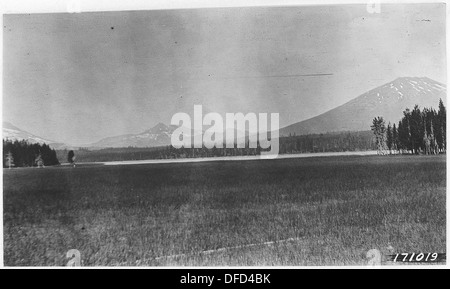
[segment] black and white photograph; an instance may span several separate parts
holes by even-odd
[[[96,7],[83,0],[68,0],[50,10],[45,5],[13,8],[3,7],[2,16],[2,247],[3,267],[212,268],[406,268],[446,266],[447,232],[446,108],[447,104],[447,3],[443,1],[398,1],[310,2],[306,1],[276,2],[254,0],[233,5],[178,1],[178,6],[127,5],[127,1],[110,1],[124,4],[124,8]],[[209,284],[236,281],[228,274],[222,281],[217,276],[203,279],[184,275],[176,282]],[[255,276],[245,282],[270,283],[269,276]]]

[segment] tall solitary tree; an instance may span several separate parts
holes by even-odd
[[[423,142],[424,130],[422,113],[418,106],[417,104],[411,112],[410,119],[409,118],[410,135],[412,146],[413,153],[417,154],[419,153],[419,149],[424,147]]]
[[[377,117],[373,119],[373,123],[371,127],[372,130],[375,136],[375,137],[378,153],[383,155],[386,154],[387,147],[386,140],[386,129],[385,122],[383,118],[384,117]]]
[[[6,164],[10,170],[12,167],[13,165],[14,167],[14,158],[12,153],[10,150],[6,156]]]
[[[393,134],[390,122],[387,127],[386,138],[387,136],[387,147],[389,151],[390,154],[392,154],[393,144]]]
[[[75,167],[75,155],[73,150],[70,150],[68,154],[68,162],[71,164]]]
[[[38,168],[42,168],[45,167],[43,158],[42,157],[41,153],[39,153],[35,160],[35,162],[38,167]]]
[[[392,131],[393,145],[393,149],[394,151],[398,151],[399,140],[398,139],[398,134],[395,122],[393,125]]]
[[[411,138],[411,132],[410,125],[411,113],[409,109],[406,109],[403,113],[404,115],[398,126],[398,135],[399,139],[400,147],[402,151],[413,151],[413,148]]]
[[[440,151],[441,150],[445,152],[446,148],[446,109],[443,103],[442,99],[440,99],[439,103],[439,107],[437,115],[437,121],[439,129],[438,128],[437,135],[437,140]]]

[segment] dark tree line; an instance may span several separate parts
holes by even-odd
[[[56,151],[52,149],[46,144],[30,143],[24,140],[20,141],[16,140],[14,141],[6,139],[7,140],[3,140],[3,167],[24,167],[43,166],[47,166],[58,165],[59,163],[57,156]]]
[[[373,136],[370,131],[362,131],[358,132],[345,132],[335,133],[319,134],[303,135],[299,136],[291,135],[287,137],[280,138],[280,154],[306,153],[329,152],[363,151],[375,149],[375,144],[373,140]]]
[[[378,152],[382,154],[391,153],[406,153],[417,154],[421,153],[426,154],[433,154],[444,153],[446,150],[446,108],[440,99],[438,111],[432,108],[425,108],[422,110],[416,105],[412,110],[406,109],[403,113],[403,118],[399,121],[398,125],[389,123],[387,128],[382,117],[378,117],[373,120],[372,130],[377,141],[377,146]]]
[[[287,137],[283,137],[279,138],[279,154],[307,153],[322,152],[364,151],[374,149],[374,143],[370,131],[364,132],[350,132],[323,134],[303,135],[299,136],[291,135]],[[271,150],[261,148],[258,141],[256,148],[250,148],[248,141],[245,148],[237,148],[236,143],[234,148],[219,148],[214,147],[210,150],[204,146],[201,148],[183,148],[177,149],[171,146],[168,146],[158,152],[153,152],[153,155],[160,159],[175,158],[221,157],[222,156],[252,156],[261,155],[261,151],[267,151]]]
[[[170,158],[189,158],[210,157],[233,156],[249,156],[260,155],[262,150],[258,142],[257,148],[250,148],[249,144],[247,143],[245,148],[237,148],[237,144],[235,144],[234,148],[226,148],[226,145],[224,143],[223,148],[218,148],[214,147],[210,149],[203,145],[202,148],[183,148],[177,149],[172,146],[167,146],[164,150],[160,152],[159,158],[163,159]]]
[[[122,148],[110,148],[90,151],[85,149],[76,152],[78,162],[99,162],[114,161],[137,160],[160,159],[172,159],[191,158],[210,157],[233,156],[246,156],[259,155],[262,150],[260,147],[256,148],[249,148],[248,144],[245,148],[218,148],[209,149],[204,146],[201,148],[181,148],[177,149],[170,145],[169,146],[146,148],[138,148],[134,147]],[[67,151],[58,151],[58,155],[61,157],[67,157]]]
[[[144,148],[131,147],[123,148],[109,148],[97,150],[80,149],[76,151],[77,162],[98,162],[117,161],[138,160],[161,159],[175,159],[188,158],[211,157],[236,156],[255,156],[268,149],[262,149],[258,144],[257,148],[250,148],[247,141],[246,148],[215,148],[209,149],[204,146],[201,148],[183,148],[177,149],[171,146]],[[302,153],[325,152],[360,151],[369,150],[375,150],[375,145],[371,131],[363,131],[361,132],[350,132],[323,134],[319,134],[283,137],[280,138],[280,154]],[[59,159],[67,159],[70,152],[66,150],[59,150],[57,153]]]

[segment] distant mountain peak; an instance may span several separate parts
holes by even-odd
[[[280,130],[280,135],[285,136],[292,134],[301,135],[345,131],[357,131],[370,130],[370,125],[373,118],[377,116],[382,116],[388,122],[394,123],[399,121],[402,116],[403,111],[408,108],[412,109],[416,104],[422,107],[438,107],[439,99],[446,100],[446,85],[438,82],[427,77],[400,77],[392,81],[371,90],[336,108],[310,119],[297,123],[291,125]]]
[[[161,122],[159,122],[159,123],[150,129],[144,132],[145,133],[155,134],[168,133],[172,133],[174,129],[172,127],[165,124]]]
[[[417,86],[422,85],[427,86],[431,88],[435,87],[437,90],[441,90],[447,86],[437,81],[431,79],[427,77],[400,77],[391,82],[394,86],[397,85],[402,86],[400,85],[405,85],[410,84],[414,86]]]
[[[158,124],[154,126],[151,130],[155,130],[162,131],[167,130],[169,127],[165,124],[161,122],[158,123]]]
[[[171,140],[171,135],[175,129],[173,126],[169,126],[161,122],[160,122],[153,127],[141,133],[135,134],[129,134],[112,137],[105,138],[95,143],[87,146],[89,147],[102,148],[135,147],[148,147],[165,146],[170,144]]]

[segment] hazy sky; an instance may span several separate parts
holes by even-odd
[[[193,104],[202,104],[207,111],[217,112],[225,116],[225,112],[278,112],[283,126],[315,116],[344,103],[373,88],[403,76],[426,76],[446,84],[445,25],[445,4],[423,4],[389,5],[384,4],[380,14],[369,14],[364,5],[270,8],[237,8],[62,14],[5,15],[3,23],[4,66],[3,119],[25,130],[45,138],[75,145],[91,143],[105,137],[129,133],[139,133],[161,122],[168,123],[175,112],[193,113]]]

